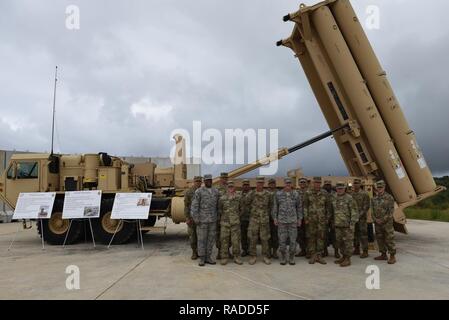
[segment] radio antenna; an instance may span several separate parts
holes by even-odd
[[[54,85],[54,95],[53,104],[52,123],[52,129],[51,148],[51,155],[53,155],[54,147],[54,137],[55,123],[55,119],[56,101],[56,95],[57,83],[58,67],[56,66],[55,76]]]

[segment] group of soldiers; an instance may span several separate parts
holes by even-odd
[[[233,181],[229,181],[227,173],[221,173],[218,187],[212,186],[212,175],[194,177],[194,185],[185,193],[185,210],[192,253],[192,260],[199,260],[200,267],[206,264],[216,265],[216,260],[211,256],[215,245],[218,250],[217,258],[223,266],[231,259],[238,265],[243,264],[242,257],[249,256],[249,264],[254,265],[257,261],[257,245],[260,240],[263,261],[267,265],[271,264],[271,259],[280,259],[280,265],[295,265],[295,257],[305,257],[312,264],[327,264],[324,258],[329,255],[327,248],[332,245],[334,249],[335,263],[343,267],[351,266],[351,256],[356,255],[363,259],[369,257],[367,215],[370,208],[374,222],[376,238],[381,255],[374,259],[380,261],[385,260],[390,264],[396,264],[393,222],[394,198],[385,191],[385,181],[378,181],[375,185],[375,196],[371,199],[363,188],[361,179],[355,180],[351,189],[343,182],[337,182],[335,192],[330,181],[322,181],[322,177],[315,177],[311,183],[305,178],[299,180],[299,189],[294,189],[291,178],[285,178],[285,187],[281,190],[277,190],[275,178],[268,181],[268,189],[265,189],[265,177],[256,178],[256,188],[252,191],[249,180],[244,180],[241,192],[237,190]],[[297,254],[297,243],[300,249]]]

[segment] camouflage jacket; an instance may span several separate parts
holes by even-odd
[[[317,192],[313,190],[309,190],[305,193],[304,200],[304,209],[303,211],[305,223],[316,223],[323,224],[327,223],[330,215],[330,204],[329,197],[326,191],[321,190]]]
[[[329,204],[329,206],[332,204],[332,199],[336,196],[336,192],[332,190],[331,192],[326,191],[328,190],[322,189],[322,192],[327,196],[327,200]],[[330,206],[330,209],[328,213],[328,221],[333,227],[335,222],[334,218],[334,214],[333,209],[332,211]]]
[[[250,222],[264,224],[268,224],[270,217],[270,211],[272,207],[272,200],[273,198],[270,192],[266,190],[259,192],[253,190],[247,195],[248,199],[248,203],[250,207]]]
[[[240,219],[242,221],[249,221],[250,219],[250,198],[248,195],[252,192],[250,191],[249,191],[245,193],[241,193],[242,197],[242,201],[241,205],[242,207],[241,209],[242,211]]]
[[[367,214],[370,208],[370,198],[367,192],[361,190],[357,192],[354,191],[351,195],[356,202],[357,204],[359,215],[359,220],[366,220],[367,218]]]
[[[303,220],[304,218],[304,206],[305,196],[307,192],[307,189],[305,190],[298,189],[297,192],[299,196],[301,205],[301,211],[303,215]]]
[[[372,198],[371,202],[372,214],[374,221],[379,220],[384,224],[388,222],[393,221],[394,205],[395,202],[393,197],[386,192],[381,196],[376,196]]]
[[[334,226],[336,227],[345,228],[354,226],[358,221],[359,217],[358,216],[358,210],[356,202],[350,194],[346,194],[342,196],[336,195],[332,196],[331,203],[331,210],[334,220]]]
[[[190,213],[192,201],[196,190],[198,189],[194,187],[190,187],[186,192],[184,198],[184,212],[185,216],[187,219],[191,219],[191,211]]]
[[[287,192],[282,190],[275,193],[273,200],[272,217],[274,220],[278,220],[278,223],[285,224],[297,223],[297,222],[302,220],[303,216],[301,202],[299,194],[295,191]]]
[[[223,185],[218,185],[217,187],[216,185],[216,189],[219,191],[219,195],[221,196],[227,193],[227,187]]]
[[[221,224],[236,225],[240,225],[240,218],[242,211],[242,202],[243,198],[241,193],[237,192],[233,194],[227,193],[221,196],[219,200],[218,210]]]
[[[210,223],[217,222],[218,218],[218,209],[219,191],[213,187],[211,188],[201,187],[195,191],[191,207],[191,215],[193,219],[196,224],[203,223]]]

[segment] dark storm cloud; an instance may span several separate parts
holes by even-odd
[[[114,154],[157,156],[168,155],[171,146],[170,133],[175,128],[191,129],[193,120],[201,120],[204,128],[279,128],[280,146],[292,146],[328,129],[299,64],[288,49],[275,47],[275,41],[288,36],[293,24],[282,22],[282,16],[298,7],[299,1],[212,1],[208,0],[122,1],[39,1],[1,1],[0,41],[0,149],[49,150],[53,67],[58,64],[61,70],[58,99],[56,150],[63,152],[88,152],[107,151]],[[357,1],[355,8],[363,21],[367,5],[378,5],[381,13],[380,30],[370,30],[368,34],[388,73],[431,166],[436,173],[449,172],[448,143],[444,142],[449,130],[444,123],[449,117],[447,86],[448,63],[448,23],[445,17],[449,4],[444,0],[431,1],[432,15],[422,15],[416,8],[422,3],[417,1]],[[282,161],[280,175],[289,170],[301,166],[307,174],[346,174],[345,169],[337,148],[331,139],[308,148]],[[81,28],[78,32],[65,29],[65,8],[71,4],[78,5],[81,11]],[[206,169],[218,172],[223,168]]]

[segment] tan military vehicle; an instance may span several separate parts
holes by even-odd
[[[293,50],[302,67],[331,130],[304,143],[290,148],[283,148],[262,159],[230,172],[229,177],[233,179],[330,136],[335,139],[350,175],[364,179],[370,189],[374,180],[385,179],[396,201],[395,226],[398,231],[406,232],[404,209],[444,190],[436,185],[413,132],[409,127],[399,103],[351,5],[348,0],[328,0],[313,6],[300,5],[299,10],[284,17],[284,21],[292,21],[294,25],[291,36],[276,43]],[[184,140],[179,135],[175,139],[177,145],[175,164],[170,168],[160,168],[151,163],[133,166],[118,158],[109,156],[104,153],[87,155],[18,154],[14,155],[0,181],[0,197],[14,209],[19,192],[57,192],[57,198],[51,219],[43,223],[45,238],[51,244],[62,244],[67,233],[69,222],[61,218],[65,191],[99,189],[103,191],[101,217],[94,221],[95,233],[103,243],[108,243],[119,223],[110,218],[115,192],[153,192],[150,217],[144,224],[143,231],[149,230],[159,216],[171,217],[176,224],[185,221],[182,195],[187,187]],[[131,222],[121,224],[114,243],[124,243],[136,234],[136,227]],[[82,223],[74,222],[67,243],[75,243],[83,234]],[[299,179],[301,174],[291,173],[292,177]]]

